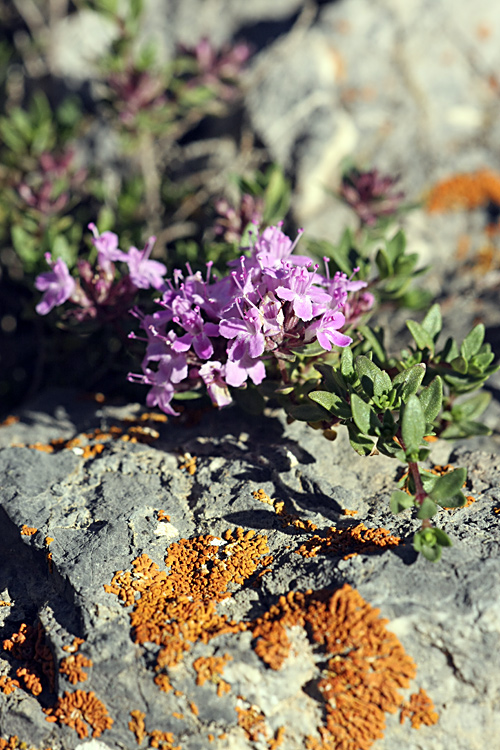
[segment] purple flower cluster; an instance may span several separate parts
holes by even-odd
[[[367,292],[356,294],[367,285],[362,281],[354,281],[341,272],[330,277],[326,258],[326,275],[321,275],[311,259],[292,254],[301,233],[293,243],[277,225],[266,229],[255,237],[251,254],[230,263],[231,273],[218,281],[211,273],[211,263],[207,264],[206,277],[186,266],[187,274],[177,269],[158,303],[160,308],[150,316],[134,310],[145,333],[146,351],[142,364],[142,374],[129,374],[129,380],[151,386],[146,400],[149,406],[158,406],[168,414],[177,415],[170,402],[175,395],[204,385],[214,405],[221,407],[232,402],[229,387],[241,387],[249,380],[258,386],[266,376],[265,362],[276,365],[282,374],[285,362],[295,350],[315,342],[325,351],[350,345],[352,339],[340,331],[346,324],[346,306],[355,316],[372,305],[373,297]]]
[[[167,270],[164,264],[149,258],[156,238],[151,237],[142,251],[132,246],[127,253],[120,249],[117,235],[108,231],[100,234],[93,223],[88,226],[93,234],[93,243],[97,251],[97,260],[94,266],[87,260],[82,259],[77,262],[79,278],[72,277],[65,262],[60,258],[53,262],[50,254],[46,254],[47,263],[51,266],[51,270],[40,274],[35,281],[36,288],[44,293],[42,299],[35,308],[39,315],[46,315],[55,307],[61,305],[69,300],[74,306],[66,315],[79,321],[94,319],[109,320],[123,316],[129,310],[138,289],[153,289],[165,291],[166,285],[163,277]],[[116,280],[116,269],[115,264],[118,260],[128,266],[128,272]]]

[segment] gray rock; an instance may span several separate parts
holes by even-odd
[[[352,452],[342,431],[334,444],[301,423],[286,424],[279,412],[256,420],[232,409],[208,416],[195,428],[163,425],[159,439],[151,446],[109,439],[102,452],[86,459],[75,447],[50,454],[35,449],[5,446],[29,427],[31,442],[46,438],[50,415],[59,407],[63,437],[80,434],[82,422],[88,435],[138,411],[134,405],[120,409],[88,403],[82,415],[81,402],[59,393],[41,398],[46,413],[35,403],[17,424],[2,428],[0,459],[1,495],[0,598],[12,606],[0,608],[0,639],[9,638],[22,622],[33,623],[38,616],[57,664],[69,653],[63,650],[76,636],[85,639],[80,652],[92,661],[87,681],[73,686],[58,672],[54,691],[92,690],[105,705],[114,722],[92,746],[111,748],[136,746],[128,724],[131,710],[145,713],[146,728],[172,732],[184,750],[207,747],[208,735],[227,734],[209,746],[242,750],[269,747],[262,734],[253,743],[237,721],[236,706],[245,711],[256,706],[265,719],[269,741],[282,725],[286,728],[284,748],[300,750],[306,735],[315,736],[324,719],[322,701],[316,687],[324,657],[300,626],[288,630],[292,650],[280,670],[269,669],[255,653],[250,632],[220,635],[207,643],[195,642],[180,664],[167,670],[175,692],[162,693],[153,682],[158,645],[133,643],[127,608],[103,588],[118,570],[131,570],[132,560],[145,553],[162,568],[168,544],[207,533],[219,538],[236,527],[266,535],[274,559],[258,586],[232,585],[232,597],[217,604],[217,612],[239,622],[259,617],[289,591],[335,589],[347,582],[372,606],[378,608],[417,666],[417,676],[404,695],[426,688],[440,716],[439,724],[416,731],[390,715],[384,740],[373,746],[382,750],[455,747],[460,750],[495,746],[500,720],[497,708],[500,668],[499,529],[494,509],[499,503],[500,464],[496,456],[459,447],[449,460],[469,467],[468,491],[477,499],[471,506],[453,512],[441,510],[438,521],[455,543],[436,566],[415,556],[408,541],[418,524],[407,511],[394,518],[387,507],[398,464],[383,456],[361,459]],[[285,504],[286,512],[317,524],[320,532],[333,525],[343,528],[363,522],[369,527],[384,527],[404,540],[399,546],[376,553],[306,557],[295,552],[313,533],[285,524],[270,506],[251,496],[258,488]],[[8,696],[0,693],[0,723],[2,736],[16,735],[28,743],[72,750],[83,746],[74,729],[46,723],[42,708],[53,704],[56,697],[45,688],[39,699],[20,688]],[[230,655],[222,676],[231,691],[218,697],[213,684],[196,685],[195,659]],[[191,476],[179,468],[179,454],[197,455],[197,472]],[[0,674],[13,675],[20,662],[0,651]],[[438,443],[435,460],[448,461],[448,452]],[[38,528],[31,536],[19,534],[23,525]],[[170,515],[170,522],[157,520],[160,508]],[[343,516],[343,508],[358,512],[354,518]],[[198,708],[197,716],[188,708],[192,701]]]

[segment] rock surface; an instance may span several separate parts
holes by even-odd
[[[325,705],[317,686],[327,657],[300,624],[287,629],[291,649],[279,669],[271,668],[256,654],[253,626],[207,638],[197,636],[177,664],[163,669],[174,689],[164,694],[154,682],[159,645],[135,638],[130,619],[132,608],[104,589],[117,571],[132,571],[132,561],[145,554],[163,570],[168,546],[206,534],[213,536],[223,569],[240,548],[235,528],[266,537],[272,561],[243,555],[239,579],[228,583],[229,598],[214,597],[217,613],[237,622],[253,623],[285,594],[350,586],[384,617],[418,669],[409,689],[400,691],[406,699],[423,687],[433,702],[440,721],[417,731],[388,713],[385,737],[374,745],[374,750],[448,748],[452,737],[456,750],[494,747],[500,728],[497,697],[500,686],[500,597],[500,530],[495,509],[500,506],[500,463],[495,456],[461,447],[450,456],[450,463],[469,466],[468,491],[476,500],[463,510],[441,511],[439,521],[455,544],[436,565],[415,557],[409,541],[418,523],[406,512],[395,518],[388,510],[388,498],[397,473],[397,463],[382,456],[360,459],[350,449],[342,433],[333,444],[299,422],[287,426],[279,412],[257,420],[232,409],[206,416],[194,428],[140,421],[140,407],[97,406],[63,393],[48,394],[0,432],[0,533],[0,643],[12,638],[23,622],[33,626],[39,620],[56,669],[53,690],[45,671],[40,695],[34,696],[24,683],[7,696],[0,691],[0,724],[2,737],[14,736],[38,748],[130,748],[138,746],[129,725],[132,710],[141,712],[146,730],[173,733],[165,747],[239,749],[270,748],[284,730],[281,747],[300,750],[325,722]],[[54,710],[56,699],[79,690],[94,693],[114,722],[87,745],[68,725],[47,722],[43,709]],[[401,539],[399,545],[377,547],[349,537],[347,529],[362,523],[372,529],[384,527]],[[76,637],[84,640],[76,652],[92,662],[81,668],[88,680],[70,683],[62,665]],[[34,671],[41,665],[6,649],[0,652],[0,675],[13,679],[26,662]],[[203,684],[197,684],[200,665],[214,663],[214,656],[222,668]],[[193,591],[206,568],[179,564],[182,576],[191,576]],[[449,446],[437,444],[436,462],[448,461]],[[332,543],[331,526],[344,530],[344,542]],[[28,440],[34,447],[8,447]],[[263,502],[251,494],[264,489]],[[181,561],[182,543],[173,555]],[[52,440],[53,453],[42,450]],[[133,436],[152,444],[130,441]]]

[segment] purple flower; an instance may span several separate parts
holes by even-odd
[[[151,287],[158,289],[165,289],[165,282],[163,278],[167,271],[166,267],[163,263],[149,259],[156,237],[150,237],[142,251],[132,246],[122,259],[128,264],[130,277],[134,285],[138,288],[147,289]]]
[[[233,387],[238,387],[244,384],[249,376],[256,386],[261,383],[265,376],[265,366],[261,359],[253,359],[244,353],[237,359],[232,359],[230,355],[234,353],[228,350],[229,357],[226,366],[226,382]]]
[[[113,273],[111,263],[114,261],[126,260],[126,254],[118,248],[118,237],[114,232],[106,231],[100,235],[94,223],[89,223],[88,228],[93,232],[93,239],[92,241],[98,252],[98,257],[97,261],[98,265],[108,273]]]
[[[173,345],[173,349],[177,351],[176,347],[181,343],[181,345],[193,346],[196,355],[202,359],[209,359],[213,353],[213,345],[208,336],[218,336],[219,332],[219,325],[208,322],[206,324],[200,314],[200,307],[194,309],[186,313],[181,317],[174,317],[173,321],[181,325],[187,332],[184,336],[179,337]]]
[[[52,262],[50,253],[46,253],[45,258],[52,270],[41,274],[35,279],[35,285],[38,290],[44,292],[43,297],[36,307],[37,314],[44,315],[49,313],[54,307],[62,304],[69,299],[75,290],[76,286],[76,282],[70,274],[66,263],[60,258]]]
[[[331,295],[324,291],[312,286],[316,278],[316,273],[310,273],[305,267],[290,267],[287,280],[288,286],[283,285],[276,288],[276,295],[280,298],[292,303],[293,311],[298,318],[304,321],[309,321],[316,315],[323,311],[328,304],[331,303]]]
[[[232,399],[225,381],[225,367],[220,361],[211,361],[202,365],[199,370],[199,374],[203,381],[207,389],[208,394],[211,399],[213,404],[220,408],[232,403]]]
[[[344,334],[339,333],[339,329],[345,324],[345,317],[341,312],[329,310],[318,320],[313,322],[307,329],[306,334],[306,341],[310,340],[315,336],[322,347],[329,352],[332,348],[332,344],[341,347],[345,347],[352,343],[352,338]]]
[[[239,359],[243,354],[247,354],[252,358],[258,357],[264,352],[265,342],[265,338],[261,330],[262,325],[258,311],[251,307],[241,318],[229,318],[221,321],[219,325],[219,333],[226,338],[231,339],[235,338],[238,346],[238,351],[242,355],[236,355]]]

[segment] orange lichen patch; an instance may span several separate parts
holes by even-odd
[[[189,707],[194,716],[198,716],[199,714],[199,709],[198,707],[193,701],[189,702]]]
[[[431,213],[458,210],[472,210],[486,205],[491,202],[500,205],[500,175],[490,169],[482,169],[472,173],[457,174],[435,185],[427,198],[427,210]]]
[[[164,732],[157,730],[155,730],[150,733],[150,747],[157,748],[160,750],[181,750],[181,746],[174,746],[174,735],[169,732]]]
[[[40,675],[37,669],[30,666],[31,667],[24,667],[16,669],[16,675],[18,678],[23,680],[25,688],[35,696],[39,696],[43,689]]]
[[[35,534],[38,530],[36,527],[29,527],[25,524],[24,524],[21,529],[20,534],[26,536],[31,536]]]
[[[183,462],[179,465],[179,469],[187,471],[188,474],[193,475],[195,474],[197,468],[196,464],[197,458],[196,456],[191,456],[191,454],[187,452],[181,456],[181,461]]]
[[[139,442],[147,444],[151,444],[160,437],[160,433],[155,429],[151,427],[147,426],[139,425],[134,425],[128,428],[127,433],[130,437],[132,442]]]
[[[37,442],[33,444],[30,444],[26,447],[37,450],[42,452],[51,453],[54,451],[53,445],[43,444],[39,442]]]
[[[336,556],[350,556],[360,553],[372,553],[384,548],[389,548],[399,545],[400,538],[391,534],[386,528],[369,528],[362,523],[356,526],[343,529],[331,527],[320,535],[314,535],[303,544],[295,551],[305,557],[314,557],[320,554],[328,554]]]
[[[400,723],[402,724],[408,716],[411,721],[412,728],[419,729],[422,724],[429,726],[436,724],[439,719],[438,713],[434,710],[434,706],[432,701],[424,689],[420,688],[419,692],[410,696],[410,700],[404,703],[400,715]]]
[[[13,604],[14,603],[3,600],[0,600],[0,606],[13,606]]]
[[[16,688],[20,688],[20,684],[18,680],[14,680],[4,675],[0,677],[0,690],[3,694],[8,695],[14,692]]]
[[[379,611],[364,601],[358,592],[346,584],[335,592],[292,592],[282,597],[263,617],[258,619],[253,632],[265,636],[259,626],[267,622],[278,622],[283,628],[298,625],[305,627],[312,642],[322,646],[329,659],[318,687],[324,698],[327,716],[326,727],[322,731],[322,744],[312,738],[307,738],[306,747],[310,750],[368,750],[375,740],[383,736],[386,712],[395,713],[403,700],[398,689],[408,686],[417,671],[414,662],[406,653],[394,634],[386,629],[387,620],[379,618]],[[278,660],[271,667],[280,668]]]
[[[167,513],[163,510],[159,510],[158,513],[158,521],[163,521],[170,522],[170,516],[166,514]]]
[[[148,734],[146,730],[144,721],[146,714],[138,710],[135,710],[130,712],[132,719],[128,723],[128,728],[135,736],[137,744],[140,745]]]
[[[168,693],[173,688],[167,675],[163,673],[160,673],[155,676],[154,680],[155,684],[159,687],[162,692]]]
[[[345,516],[352,517],[358,514],[358,511],[346,509],[343,509],[343,515]]]
[[[258,500],[273,507],[276,513],[280,517],[284,528],[291,526],[301,531],[314,531],[318,528],[317,525],[308,520],[300,519],[297,515],[286,511],[284,501],[278,501],[269,497],[265,491],[261,489],[252,492],[253,497]]]
[[[45,639],[45,634],[42,626],[39,621],[36,626],[30,626],[25,623],[21,624],[18,632],[13,634],[10,638],[3,641],[3,649],[9,652],[14,659],[24,662],[23,666],[17,669],[16,676],[23,681],[26,688],[35,695],[39,695],[42,691],[42,676],[46,677],[48,681],[50,690],[53,691],[55,686],[55,671],[53,655]]]
[[[265,717],[256,706],[252,706],[248,709],[244,709],[236,706],[236,711],[238,716],[237,721],[239,726],[243,728],[248,738],[252,741],[258,741],[260,735],[267,736],[267,727],[265,721]]]
[[[217,657],[213,656],[209,657],[200,657],[193,662],[193,667],[197,673],[196,684],[201,686],[207,681],[218,683],[223,673],[225,665],[233,658],[227,653],[222,657]]]
[[[15,750],[19,747],[19,743],[17,735],[9,736],[9,740],[4,739],[0,738],[0,750]]]
[[[53,574],[53,556],[52,552],[47,552],[46,557],[46,558],[48,565],[49,573]]]
[[[268,742],[269,750],[277,750],[277,748],[281,747],[283,743],[285,736],[285,727],[281,726],[277,730],[273,739]]]
[[[172,716],[180,720],[184,719],[184,715],[182,713],[178,712],[172,712]]]
[[[105,706],[96,696],[93,692],[85,692],[80,689],[72,693],[66,691],[63,696],[58,699],[54,707],[42,710],[47,714],[46,721],[67,725],[75,730],[81,739],[88,737],[88,724],[92,729],[92,737],[97,738],[107,729],[111,728],[113,720],[109,715]]]
[[[66,675],[70,683],[74,685],[78,682],[85,682],[88,678],[88,674],[82,670],[85,668],[92,667],[92,661],[81,654],[74,654],[76,655],[71,655],[61,660],[59,671],[62,674]]]
[[[48,546],[54,541],[54,538],[47,536],[44,541],[45,541],[45,545]]]
[[[222,697],[225,694],[229,693],[231,690],[231,685],[220,678],[217,683],[217,690],[216,692],[218,697]]]
[[[12,425],[18,423],[20,419],[19,416],[9,415],[1,422],[0,423],[0,427],[4,427]]]
[[[62,650],[67,652],[74,653],[75,653],[84,642],[84,639],[79,638],[75,637],[71,645],[67,645],[62,647]]]
[[[255,647],[255,651],[260,658],[273,669],[279,669],[290,653],[291,643],[288,637],[283,622],[276,620],[259,620],[257,625],[253,630],[253,636],[257,639]]]
[[[157,659],[157,684],[164,679],[161,675],[166,669],[179,663],[192,644],[199,640],[206,643],[219,634],[239,632],[247,626],[228,620],[227,615],[217,615],[216,604],[231,595],[227,588],[233,584],[241,584],[256,572],[259,565],[267,565],[269,561],[266,537],[238,528],[235,532],[227,531],[224,536],[226,542],[211,535],[200,536],[190,540],[184,539],[169,546],[165,562],[171,572],[163,571],[145,554],[133,561],[133,571],[117,571],[110,585],[105,585],[105,590],[118,596],[125,605],[133,607],[130,617],[136,643],[155,643],[161,646]]]
[[[447,465],[434,465],[430,472],[431,473],[435,475],[440,476],[444,475],[452,471],[454,467],[450,464],[445,464]]]

